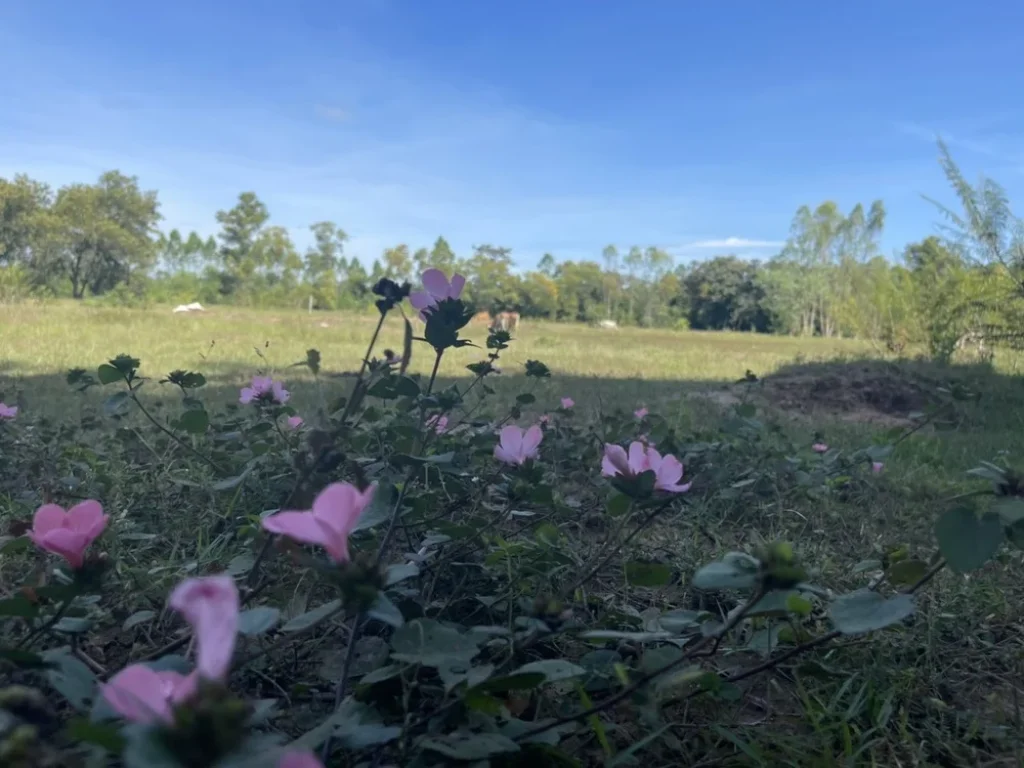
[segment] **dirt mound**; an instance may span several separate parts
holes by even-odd
[[[929,392],[934,385],[920,377],[891,364],[866,362],[812,366],[786,369],[763,379],[763,396],[774,405],[785,410],[806,413],[827,413],[848,421],[904,424],[912,412],[924,410],[930,400]]]

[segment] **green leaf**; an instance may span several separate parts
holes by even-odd
[[[607,501],[606,509],[609,515],[613,517],[620,517],[628,512],[632,503],[632,499],[627,495],[620,493],[616,493]]]
[[[516,396],[516,402],[522,405],[528,405],[533,403],[536,401],[536,397],[530,393],[523,393]]]
[[[888,568],[887,575],[890,582],[894,585],[911,585],[917,582],[928,570],[928,563],[917,559],[901,560],[893,564]]]
[[[393,627],[398,628],[404,626],[404,618],[401,612],[387,596],[384,592],[379,592],[374,603],[367,612],[367,617],[383,622]]]
[[[697,571],[693,578],[692,583],[694,587],[705,590],[722,589],[745,589],[753,587],[757,582],[760,565],[756,559],[743,553],[733,552],[728,554],[720,561],[708,564]]]
[[[546,675],[540,672],[522,673],[517,671],[511,674],[489,679],[474,686],[470,691],[493,692],[523,691],[535,689],[546,681]]]
[[[0,555],[11,555],[27,551],[31,548],[32,544],[31,540],[25,536],[15,538],[11,538],[0,546]]]
[[[393,651],[392,658],[401,661],[418,663],[431,667],[438,667],[450,664],[455,659],[468,662],[479,653],[476,642],[456,630],[432,619],[417,619],[401,627],[393,634],[391,641]]]
[[[414,563],[402,563],[400,564],[394,564],[388,567],[386,571],[386,586],[391,586],[404,580],[418,576],[420,572],[419,567]]]
[[[101,364],[97,369],[97,377],[101,384],[105,385],[107,384],[125,380],[124,374],[112,365],[106,364]]]
[[[813,603],[809,600],[796,592],[789,592],[786,598],[786,606],[787,610],[799,616],[806,617],[813,611]]]
[[[178,423],[179,427],[187,432],[194,434],[202,434],[208,429],[210,421],[208,413],[204,410],[197,409],[185,411],[180,418]]]
[[[672,570],[668,565],[656,563],[646,563],[633,561],[625,564],[625,574],[627,583],[634,586],[653,587],[663,586],[669,583],[672,577]]]
[[[124,729],[123,733],[126,738],[127,744],[121,756],[122,763],[127,768],[184,768],[169,750],[159,728],[151,726],[132,725]]]
[[[259,606],[242,612],[238,616],[238,633],[247,636],[257,636],[265,633],[278,623],[280,616],[280,612],[277,608],[266,606]]]
[[[126,631],[138,625],[151,620],[156,616],[156,612],[151,610],[143,610],[135,612],[125,620],[121,628]]]
[[[417,397],[421,392],[419,384],[413,379],[407,376],[400,376],[396,378],[394,385],[394,390],[397,395],[408,397]]]
[[[70,720],[66,729],[68,736],[74,741],[98,746],[111,753],[118,754],[125,748],[125,739],[121,736],[120,729],[113,724],[93,722],[85,718],[77,717]]]
[[[393,741],[401,732],[401,728],[396,726],[384,726],[380,724],[380,717],[375,710],[349,696],[342,703],[332,716],[288,745],[288,750],[316,750],[333,732],[349,749],[361,749]]]
[[[58,621],[53,627],[54,631],[70,634],[80,634],[88,631],[93,625],[93,620],[88,618],[71,617],[65,616]]]
[[[53,649],[43,654],[43,658],[54,665],[46,672],[47,681],[76,709],[83,712],[89,708],[96,689],[96,678],[87,666],[69,653],[67,649]]]
[[[36,616],[39,610],[38,606],[22,595],[17,595],[10,598],[0,600],[0,616],[6,616],[26,618],[31,618]]]
[[[756,415],[756,407],[750,403],[744,403],[736,406],[736,412],[739,417],[747,419],[751,418]]]
[[[998,550],[1003,538],[1003,526],[997,514],[990,513],[980,518],[970,507],[957,507],[946,512],[937,520],[935,530],[940,550],[950,567],[959,572],[971,571],[982,567]]]
[[[535,673],[544,674],[545,682],[549,683],[582,676],[587,674],[587,670],[573,663],[560,659],[548,659],[528,663],[520,667],[511,674],[516,675],[525,675]]]
[[[517,743],[507,737],[497,733],[474,733],[467,731],[456,731],[447,735],[430,737],[421,740],[418,745],[421,749],[432,751],[456,760],[471,761],[484,760],[495,755],[518,752],[520,748]]]
[[[900,622],[911,615],[916,608],[912,595],[900,594],[888,599],[876,591],[863,589],[836,598],[829,607],[829,614],[836,629],[845,634],[859,634],[881,629]]]
[[[14,648],[0,648],[0,659],[10,662],[16,666],[23,669],[41,669],[49,666],[49,663],[41,656],[33,652]]]
[[[322,605],[314,609],[292,618],[281,627],[281,632],[296,632],[304,630],[326,618],[328,616],[340,610],[342,606],[342,600],[336,599]]]

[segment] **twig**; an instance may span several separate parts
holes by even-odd
[[[344,699],[347,688],[347,682],[355,656],[355,649],[365,622],[361,613],[354,618],[342,667],[340,678],[337,684],[332,712],[336,712]],[[331,750],[333,734],[328,734],[322,749],[321,756],[323,762],[327,760]]]

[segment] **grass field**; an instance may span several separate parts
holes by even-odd
[[[986,487],[964,474],[981,460],[1017,463],[1024,449],[1024,390],[1011,357],[996,365],[939,367],[919,362],[877,359],[877,350],[864,342],[628,329],[614,331],[528,321],[500,362],[499,395],[532,387],[538,411],[555,410],[560,396],[571,395],[587,414],[646,406],[701,444],[735,441],[726,466],[705,466],[705,477],[726,478],[723,485],[808,448],[816,437],[845,452],[884,440],[887,432],[912,429],[911,412],[947,403],[948,430],[922,429],[902,438],[883,471],[825,493],[782,485],[727,494],[698,477],[686,516],[633,542],[643,556],[665,558],[686,573],[724,551],[748,548],[756,537],[791,539],[813,569],[813,580],[834,589],[855,588],[866,580],[854,567],[865,558],[903,546],[925,560],[934,549],[933,520],[957,498]],[[835,647],[744,684],[737,706],[684,705],[673,711],[675,746],[651,746],[658,765],[1023,765],[1024,601],[1021,552],[1005,546],[994,562],[969,576],[941,573],[919,599],[919,611],[911,624]],[[201,371],[210,382],[201,395],[209,403],[235,403],[239,388],[258,370],[271,371],[294,391],[296,409],[314,421],[320,399],[344,390],[373,329],[375,317],[215,308],[204,314],[176,316],[166,309],[118,310],[60,304],[0,306],[0,399],[19,403],[27,420],[43,415],[65,424],[102,416],[100,388],[79,395],[64,383],[64,372],[75,367],[91,369],[122,351],[142,359],[141,374],[156,380],[175,368]],[[167,575],[196,565],[195,535],[215,543],[220,507],[182,513],[160,555],[132,553],[140,592],[165,589]],[[639,611],[687,604],[694,596],[684,591],[653,595],[626,590],[613,573],[601,586],[603,601]],[[483,357],[482,350],[464,349],[449,353],[439,373],[447,380],[470,376],[463,366]],[[161,502],[161,481],[148,488],[119,488],[118,502],[132,509]],[[728,425],[735,405],[754,403],[762,431],[752,437]],[[319,391],[301,362],[310,347],[320,350],[324,370]],[[548,364],[553,377],[538,384],[523,377],[523,364],[532,358]],[[614,740],[636,743],[644,733],[635,722],[617,721]],[[401,324],[395,321],[385,329],[383,346],[401,348]],[[0,515],[25,513],[12,492]],[[412,370],[428,374],[427,356],[417,348]],[[258,511],[270,503],[256,495],[236,501]],[[175,393],[147,383],[153,402]],[[582,739],[579,755],[598,753],[593,740]],[[765,384],[737,385],[748,370]],[[729,727],[729,737],[708,730],[710,722]],[[476,327],[468,335],[482,345],[487,331]],[[222,561],[232,553],[223,549],[204,557]],[[744,663],[726,656],[725,669]]]

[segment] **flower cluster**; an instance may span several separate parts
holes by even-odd
[[[628,452],[621,446],[606,443],[602,463],[602,475],[609,477],[620,477],[631,479],[649,471],[655,474],[655,490],[671,493],[684,493],[690,489],[691,483],[680,484],[684,473],[683,464],[671,454],[663,456],[653,447],[637,440],[630,444]]]
[[[284,387],[282,382],[273,380],[271,376],[254,376],[250,386],[242,388],[240,392],[239,402],[243,404],[262,403],[285,404],[290,398],[290,393]]]

